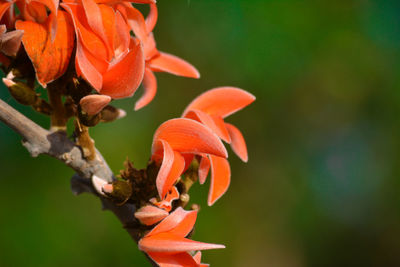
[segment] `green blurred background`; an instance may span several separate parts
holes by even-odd
[[[257,96],[257,102],[226,120],[241,128],[247,141],[250,161],[245,165],[231,152],[232,182],[229,192],[210,209],[206,204],[208,185],[194,187],[192,199],[202,206],[197,223],[194,240],[226,244],[227,249],[203,252],[203,261],[216,266],[275,266],[279,267],[324,266],[400,266],[400,20],[400,2],[396,0],[379,1],[357,0],[322,1],[268,0],[159,0],[160,17],[155,32],[159,49],[183,57],[198,67],[202,75],[201,80],[191,80],[158,73],[159,89],[156,99],[147,107],[135,113],[132,108],[141,91],[131,99],[116,101],[116,105],[128,111],[128,116],[120,121],[95,127],[92,132],[97,145],[114,171],[118,173],[127,155],[139,167],[144,167],[149,156],[152,135],[159,124],[168,119],[179,116],[187,104],[204,90],[223,85],[242,87]],[[20,137],[0,123],[0,266],[150,266],[112,213],[100,211],[100,202],[91,195],[74,196],[69,190],[69,179],[74,172],[55,160],[44,156],[33,160],[20,144]],[[16,104],[6,89],[1,88],[0,97],[44,126],[49,126],[46,118]]]

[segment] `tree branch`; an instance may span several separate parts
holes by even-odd
[[[94,160],[89,160],[84,157],[81,148],[73,143],[64,132],[52,132],[43,128],[28,118],[0,99],[0,120],[22,136],[22,143],[34,158],[42,154],[46,154],[59,160],[77,172],[71,179],[71,190],[77,195],[84,192],[88,192],[93,194],[100,198],[103,208],[113,212],[133,239],[137,242],[140,238],[138,230],[139,223],[134,216],[136,208],[133,204],[128,203],[122,206],[118,206],[109,199],[99,194],[95,189],[92,183],[92,177],[96,176],[105,182],[110,182],[115,179],[111,170],[98,150]],[[148,259],[153,266],[157,266],[149,257]]]
[[[81,148],[73,143],[66,135],[65,132],[52,132],[44,129],[29,119],[0,99],[0,121],[3,122],[23,137],[23,144],[34,158],[41,154],[46,154],[59,160],[76,171],[81,177],[89,179],[94,175],[105,181],[109,182],[113,181],[113,174],[107,164],[99,152],[94,160],[88,161],[83,155]]]

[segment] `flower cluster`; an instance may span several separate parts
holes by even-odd
[[[231,144],[233,150],[244,162],[248,159],[245,141],[240,131],[234,126],[223,121],[224,118],[248,105],[254,101],[255,97],[247,92],[238,88],[228,87],[221,87],[207,91],[192,101],[185,110],[182,117],[170,120],[162,124],[156,131],[153,138],[152,151],[152,159],[159,168],[156,180],[156,185],[159,201],[155,198],[150,199],[135,215],[144,225],[153,225],[161,221],[139,241],[139,248],[144,251],[161,266],[165,263],[178,264],[178,259],[193,262],[184,266],[198,266],[199,263],[187,255],[188,251],[210,249],[223,247],[219,245],[206,244],[188,240],[184,238],[193,228],[196,217],[197,211],[184,212],[180,206],[184,206],[187,202],[189,187],[197,180],[203,185],[211,168],[211,179],[207,205],[212,205],[228,190],[231,175],[227,152],[221,140]],[[193,175],[192,162],[198,162],[196,175]],[[174,206],[175,210],[170,212]]]
[[[157,82],[154,72],[165,72],[184,77],[199,78],[199,72],[186,61],[157,49],[153,33],[158,17],[158,12],[155,0],[64,0],[60,3],[56,0],[0,0],[0,66],[7,76],[2,79],[12,95],[19,103],[30,106],[37,111],[51,117],[51,130],[66,132],[67,120],[74,118],[74,144],[80,147],[84,158],[91,163],[99,157],[88,129],[102,122],[108,122],[124,117],[127,113],[108,104],[114,99],[131,97],[141,84],[144,90],[143,95],[136,103],[135,110],[142,108],[154,99],[157,89]],[[232,87],[220,87],[208,91],[195,98],[186,108],[181,117],[165,121],[155,132],[151,148],[151,158],[146,168],[138,171],[129,160],[119,178],[110,183],[92,174],[92,183],[97,194],[108,199],[118,206],[129,205],[135,207],[128,217],[132,217],[132,224],[137,226],[139,248],[160,266],[209,266],[201,263],[201,250],[225,248],[221,245],[198,242],[190,239],[199,209],[198,204],[193,204],[190,211],[184,209],[190,201],[189,190],[194,183],[204,184],[210,172],[210,186],[207,203],[210,207],[226,192],[230,184],[231,174],[227,151],[222,141],[228,143],[240,159],[247,163],[248,158],[246,145],[242,133],[234,125],[224,122],[225,118],[251,104],[256,99],[253,95],[241,89]],[[147,4],[150,11],[146,17],[133,4]],[[37,83],[47,90],[48,98],[44,98],[36,91]]]
[[[142,83],[145,91],[136,104],[135,109],[139,109],[145,106],[154,98],[157,88],[157,84],[154,72],[166,72],[185,77],[199,78],[199,73],[192,65],[177,57],[157,50],[155,40],[152,32],[156,24],[158,15],[157,7],[154,0],[133,0],[129,1],[101,0],[63,0],[61,4],[56,0],[0,0],[0,20],[2,24],[0,30],[2,44],[13,37],[13,46],[9,43],[1,52],[0,61],[6,66],[10,66],[10,56],[16,56],[21,38],[25,51],[32,63],[38,83],[45,88],[50,83],[56,80],[65,74],[70,65],[74,76],[84,79],[97,93],[103,96],[102,101],[104,106],[112,99],[131,97]],[[146,18],[131,3],[149,4],[150,8],[149,14]],[[19,15],[14,6],[19,7]],[[90,98],[86,102],[92,103]],[[74,59],[73,64],[69,63]]]

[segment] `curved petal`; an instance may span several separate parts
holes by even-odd
[[[239,88],[231,87],[219,87],[207,91],[196,98],[188,105],[183,114],[184,115],[191,110],[197,109],[212,115],[219,116],[224,118],[230,115],[252,103],[256,99],[253,95]]]
[[[16,28],[25,32],[22,38],[23,44],[28,55],[32,62],[35,69],[38,82],[44,87],[50,82],[60,77],[66,70],[68,66],[72,51],[74,47],[74,32],[72,24],[66,12],[59,11],[57,17],[52,12],[48,17],[45,24],[40,24],[29,21],[17,21]],[[57,24],[58,24],[56,36],[54,42],[51,42],[50,33],[51,24],[53,19],[57,19]]]
[[[145,56],[147,62],[147,66],[149,64],[148,62],[153,58],[154,58],[160,55],[160,54],[156,47],[156,43],[154,38],[154,34],[152,33],[150,33],[147,37],[143,43],[143,45]]]
[[[166,211],[157,207],[151,205],[147,205],[137,210],[139,211],[135,212],[135,217],[143,224],[148,225],[152,225],[160,221],[166,217],[170,214]]]
[[[105,94],[110,96],[115,99],[129,97],[133,95],[140,84],[143,78],[145,65],[143,52],[139,41],[132,41],[135,43],[133,47],[119,62],[113,64],[109,69],[103,76],[103,86],[101,90],[101,94]]]
[[[21,13],[24,19],[23,20],[36,22],[40,24],[45,23],[48,17],[47,15],[47,11],[45,5],[44,5],[39,2],[31,1],[29,4],[26,2],[21,10]],[[53,20],[51,24],[52,25],[54,25],[55,21]],[[56,16],[56,14],[53,15]],[[52,28],[51,26],[50,29]]]
[[[201,158],[198,171],[199,181],[200,184],[204,184],[208,175],[211,165],[210,161],[207,156],[202,156],[202,158]]]
[[[227,153],[225,148],[221,141],[209,128],[194,120],[182,118],[168,120],[161,125],[156,131],[153,138],[152,154],[155,154],[155,143],[160,139],[167,141],[171,146],[174,151],[185,153],[191,153],[200,154],[202,153],[211,154],[223,157],[227,157]]]
[[[112,58],[112,52],[109,47],[105,42],[98,34],[94,33],[87,21],[85,11],[82,5],[75,4],[71,3],[62,3],[61,5],[70,15],[73,21],[77,37],[79,35],[82,46],[95,56],[97,60],[104,60],[110,61]],[[96,65],[97,63],[93,63],[96,69],[102,69]],[[89,60],[93,61],[92,59]]]
[[[162,196],[163,188],[164,184],[165,184],[169,174],[171,171],[175,158],[175,153],[167,142],[161,139],[158,142],[157,146],[158,146],[162,147],[163,153],[161,165],[156,179],[157,188],[160,198],[163,199],[163,194]],[[157,159],[153,157],[153,160],[157,160]]]
[[[102,38],[102,39],[106,44],[107,40],[106,35],[104,28],[103,22],[102,13],[99,6],[96,4],[94,0],[81,0],[82,4],[86,17],[88,23],[92,31]]]
[[[238,128],[231,124],[227,123],[225,123],[226,128],[228,131],[232,141],[231,143],[231,147],[232,149],[235,153],[242,161],[247,162],[248,160],[247,146],[246,145],[245,140],[242,134]]]
[[[1,1],[0,4],[0,19],[2,19],[2,18],[5,13],[10,7],[13,3],[10,1],[11,2],[7,1]]]
[[[169,253],[182,252],[196,250],[201,250],[216,249],[225,248],[225,246],[217,244],[213,244],[200,242],[177,236],[168,232],[169,233],[160,233],[156,235],[148,236],[141,239],[138,244],[140,250],[147,252],[162,252]]]
[[[86,53],[85,49],[82,44],[79,30],[78,28],[77,46],[75,62],[76,71],[78,75],[78,76],[82,76],[96,91],[100,92],[102,86],[103,80],[103,78],[100,72],[95,68],[86,55]]]
[[[160,55],[151,59],[149,63],[149,67],[154,71],[163,72],[167,72],[179,76],[194,78],[199,78],[200,74],[196,68],[189,63],[182,59],[173,55],[166,53],[160,51]]]
[[[150,252],[146,254],[161,267],[178,267],[182,266],[187,267],[198,267],[199,265],[189,253],[185,252],[172,254],[156,252]]]
[[[185,161],[179,152],[173,151],[169,144],[163,140],[159,140],[162,144],[164,152],[162,163],[159,172],[157,176],[156,181],[157,190],[161,199],[163,199],[168,192],[182,173],[185,165]]]
[[[172,208],[172,202],[177,199],[179,199],[179,193],[176,187],[174,185],[169,191],[164,199],[159,202],[157,202],[156,198],[153,198],[149,200],[150,202],[151,203],[159,208],[160,208],[168,212],[170,212]]]
[[[143,42],[145,42],[148,33],[147,33],[145,20],[141,12],[135,8],[130,4],[125,2],[121,3],[116,4],[116,9],[121,12],[121,13],[125,19],[126,19],[127,23],[137,38]]]
[[[57,16],[58,8],[59,4],[59,0],[34,0],[48,7],[51,12],[56,16]],[[57,21],[55,20],[53,20],[51,27],[50,34],[51,32],[51,41],[53,42],[55,38],[57,30]]]
[[[225,158],[218,157],[210,155],[211,169],[211,181],[209,193],[208,198],[208,205],[211,206],[226,192],[229,186],[231,173],[229,163]]]
[[[148,33],[152,32],[157,22],[158,16],[158,11],[157,7],[155,3],[151,3],[153,4],[150,4],[150,10],[148,15],[145,20],[146,24],[147,32]]]
[[[97,114],[105,107],[110,103],[111,99],[111,97],[104,95],[90,95],[83,97],[80,101],[80,105],[83,111],[87,113],[89,115],[93,115]]]
[[[188,118],[193,119],[202,123],[207,126],[223,140],[228,143],[230,143],[231,142],[229,134],[225,126],[223,119],[219,116],[213,116],[206,113],[200,110],[199,110],[193,109],[195,110],[191,110],[185,114],[185,118]]]
[[[183,171],[183,173],[187,171],[190,166],[195,156],[194,154],[188,153],[183,153],[182,156],[184,157],[185,163],[185,167]]]
[[[59,4],[59,1],[57,0],[34,0],[41,3],[48,7],[51,12],[55,15],[57,15],[58,8]]]
[[[184,237],[188,235],[193,228],[197,217],[197,211],[191,210],[193,211],[187,211],[179,207],[156,226],[148,233],[147,232],[146,237],[166,232],[168,232],[178,236]]]
[[[144,76],[142,84],[144,90],[143,94],[137,102],[136,102],[134,110],[136,111],[142,108],[151,102],[154,98],[156,94],[157,90],[157,82],[156,78],[154,74],[149,68],[145,68]]]
[[[202,255],[201,251],[198,251],[193,257],[193,258],[196,262],[196,263],[200,265],[200,267],[207,267],[210,265],[208,264],[201,263],[201,257]]]
[[[117,57],[124,53],[129,49],[130,41],[130,32],[129,28],[120,12],[118,11],[117,10],[115,19],[116,33],[114,37],[113,47],[114,51],[114,56]]]

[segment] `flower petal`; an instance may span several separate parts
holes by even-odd
[[[89,53],[93,54],[97,60],[105,60],[109,61],[112,57],[112,52],[105,42],[98,34],[94,33],[86,19],[86,14],[84,9],[82,5],[75,4],[69,3],[62,3],[61,5],[70,15],[74,23],[76,34],[80,39],[82,46],[87,49]],[[89,59],[96,68],[97,69],[102,69],[102,67],[97,66],[93,59],[89,58]]]
[[[179,199],[179,193],[176,187],[174,185],[169,191],[164,199],[158,202],[156,198],[153,198],[149,200],[150,202],[151,203],[159,208],[160,208],[168,212],[170,212],[172,208],[172,202],[177,199]]]
[[[188,105],[183,114],[184,117],[188,111],[192,110],[197,109],[212,115],[219,116],[224,118],[247,106],[255,100],[255,97],[251,94],[239,88],[231,87],[219,87],[207,91],[196,98]]]
[[[157,82],[156,78],[154,74],[149,68],[145,68],[144,76],[142,84],[142,86],[144,90],[143,94],[137,102],[136,101],[135,107],[135,111],[136,111],[142,108],[151,102],[154,98],[156,94],[157,90]]]
[[[13,3],[14,2],[8,1],[1,1],[0,4],[0,19],[2,19],[2,18],[5,13],[10,7]]]
[[[152,154],[156,153],[154,145],[158,139],[163,139],[169,143],[174,151],[185,153],[191,153],[200,154],[202,153],[211,154],[223,157],[227,157],[227,153],[225,148],[221,141],[209,128],[194,120],[182,118],[168,120],[161,125],[156,131],[153,138]]]
[[[151,259],[157,263],[160,267],[183,267],[181,266],[188,267],[196,267],[200,266],[198,264],[195,260],[190,254],[186,252],[172,254],[166,253],[154,252],[150,252],[148,253],[147,253]]]
[[[155,3],[151,3],[153,4],[150,4],[150,10],[148,16],[147,16],[145,21],[146,23],[147,32],[149,33],[152,32],[157,22],[158,16],[158,11],[157,7]]]
[[[184,237],[188,235],[193,228],[197,217],[197,211],[191,210],[193,211],[187,211],[179,207],[156,226],[148,233],[147,232],[146,237],[158,234],[167,232],[179,236]]]
[[[96,91],[100,92],[101,88],[102,88],[103,78],[101,74],[93,65],[89,60],[87,56],[87,52],[83,45],[82,44],[80,35],[80,31],[78,28],[77,47],[75,62],[76,71],[78,75],[78,76],[82,76]]]
[[[94,0],[81,0],[83,8],[84,9],[87,21],[92,31],[102,38],[102,39],[106,44],[107,40],[103,23],[102,13],[99,6],[96,4]]]
[[[97,114],[105,107],[106,107],[111,100],[111,97],[104,95],[90,95],[83,97],[80,101],[80,105],[83,111],[87,113],[89,115],[93,115]]]
[[[223,140],[228,143],[230,143],[230,137],[223,120],[220,116],[216,116],[210,115],[200,110],[193,109],[186,113],[185,118],[188,118],[193,119],[202,123],[207,126]]]
[[[160,55],[150,60],[149,66],[152,70],[160,72],[167,72],[179,76],[194,78],[199,78],[200,75],[197,69],[189,63],[182,59],[168,53],[160,52]]]
[[[147,33],[145,20],[141,12],[135,8],[130,4],[125,2],[121,2],[123,3],[118,3],[116,6],[117,10],[120,11],[123,16],[126,20],[127,23],[137,38],[143,42],[145,42],[148,33]]]
[[[210,161],[207,156],[203,156],[200,161],[199,167],[198,171],[199,181],[200,184],[204,184],[208,175],[211,165]]]
[[[137,210],[139,211],[135,212],[135,217],[142,223],[146,225],[152,225],[160,221],[166,217],[170,214],[166,211],[157,207],[151,205],[147,205]]]
[[[109,70],[103,75],[103,86],[101,90],[101,94],[105,94],[110,96],[115,99],[129,97],[133,95],[140,84],[143,78],[145,65],[143,52],[139,41],[132,39],[133,45],[131,43],[131,50],[119,61],[110,66]]]
[[[147,252],[162,252],[169,253],[182,252],[196,250],[202,250],[215,249],[226,248],[223,245],[206,243],[196,241],[185,238],[169,233],[161,233],[154,235],[145,237],[140,240],[138,244],[140,250]]]
[[[159,142],[161,142],[164,152],[162,163],[158,174],[156,180],[157,190],[161,199],[163,199],[168,192],[179,177],[181,175],[185,165],[185,161],[179,152],[173,151],[169,144],[160,138]]]
[[[74,32],[72,23],[66,12],[59,11],[57,17],[52,13],[48,16],[48,18],[44,24],[40,24],[29,21],[16,21],[16,29],[25,31],[22,40],[22,41],[26,51],[34,66],[38,82],[44,87],[50,82],[60,77],[67,69],[74,45]],[[57,33],[54,42],[51,42],[50,34],[51,22],[57,18]]]
[[[211,206],[226,192],[229,186],[231,173],[230,168],[228,161],[224,158],[214,156],[210,154],[211,170],[211,181],[209,193],[208,198],[208,205]]]
[[[200,265],[200,267],[207,267],[210,265],[208,264],[201,263],[201,257],[202,255],[201,251],[198,251],[193,257],[193,258],[196,262],[196,263]]]
[[[245,140],[242,134],[238,128],[231,124],[227,123],[225,123],[226,128],[228,131],[232,141],[231,143],[231,147],[232,149],[235,153],[242,161],[247,162],[248,160],[247,146],[246,145]]]

